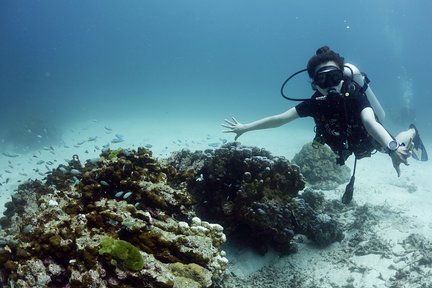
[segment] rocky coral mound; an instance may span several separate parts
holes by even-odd
[[[196,198],[198,203],[197,212],[200,217],[220,223],[228,234],[240,230],[244,231],[246,237],[253,240],[258,246],[270,244],[282,251],[291,251],[291,239],[296,234],[304,234],[320,245],[325,245],[342,239],[343,235],[335,220],[326,214],[316,212],[297,194],[306,186],[298,166],[293,165],[285,158],[272,156],[270,152],[260,148],[242,146],[236,143],[229,143],[219,149],[200,152],[181,151],[170,159],[170,163],[185,175],[190,175],[195,177],[189,180],[189,189]]]
[[[218,287],[228,264],[221,246],[227,240],[224,231],[232,232],[244,231],[243,235],[262,246],[273,245],[283,251],[292,251],[291,241],[295,234],[304,234],[321,246],[340,240],[343,236],[338,224],[333,218],[322,212],[318,212],[299,195],[305,184],[299,168],[282,157],[275,157],[265,150],[232,143],[215,150],[197,151],[181,151],[162,161],[155,160],[149,150],[142,148],[135,150],[121,149],[104,151],[99,158],[88,160],[83,166],[76,154],[67,165],[60,165],[48,174],[45,182],[33,181],[20,185],[0,220],[0,284],[17,287]]]
[[[328,146],[324,145],[317,148],[313,147],[311,142],[303,146],[300,152],[295,155],[292,162],[299,166],[301,171],[307,182],[316,188],[320,189],[329,190],[334,189],[340,185],[349,181],[350,177],[350,169],[346,166],[341,166],[336,163],[336,155]]]
[[[227,260],[220,248],[225,239],[222,226],[202,221],[194,214],[192,196],[181,184],[181,178],[173,167],[157,162],[148,150],[140,148],[136,151],[123,149],[105,151],[100,158],[89,161],[82,167],[77,155],[66,165],[61,165],[48,175],[46,183],[33,181],[20,185],[17,192],[6,206],[5,216],[0,219],[2,227],[0,234],[0,284],[16,287],[209,287],[219,280],[226,268]],[[170,178],[175,179],[170,185]]]

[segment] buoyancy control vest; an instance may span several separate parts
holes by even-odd
[[[367,132],[360,118],[360,113],[363,106],[358,103],[365,101],[365,97],[370,101],[366,94],[366,90],[369,89],[367,76],[363,74],[364,80],[362,86],[353,80],[353,76],[344,74],[343,83],[340,92],[332,91],[324,97],[317,91],[311,98],[319,108],[316,115],[314,117],[316,134],[313,142],[314,148],[325,143],[338,155],[337,164],[343,165],[348,157],[353,153],[357,159],[371,156],[372,152],[379,146],[376,142]]]
[[[344,164],[346,159],[353,153],[356,155],[356,159],[370,156],[375,149],[379,149],[380,145],[368,134],[359,118],[355,119],[354,114],[348,112],[356,107],[351,105],[360,97],[367,97],[369,103],[373,110],[377,120],[382,123],[385,118],[385,113],[376,96],[368,84],[370,82],[365,73],[361,72],[354,64],[346,63],[343,70],[344,81],[341,92],[324,97],[317,91],[311,98],[326,98],[322,105],[327,105],[330,113],[326,113],[314,118],[316,125],[315,130],[316,134],[313,144],[316,147],[323,143],[328,144],[339,157],[337,161],[340,165]],[[304,101],[308,99],[290,97],[285,94],[284,90],[288,82],[294,77],[307,71],[307,69],[302,69],[289,76],[283,83],[280,90],[282,97],[288,100],[295,101]],[[333,105],[333,101],[340,102],[339,105]]]

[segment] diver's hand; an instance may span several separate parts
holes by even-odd
[[[408,166],[409,165],[407,159],[411,156],[411,152],[413,148],[413,140],[411,137],[407,145],[400,145],[397,150],[390,152],[389,154],[392,160],[393,166],[395,169],[397,173],[398,177],[400,177],[401,173],[400,168],[400,164],[402,163]]]
[[[232,116],[232,120],[225,119],[225,124],[223,124],[221,125],[229,130],[227,130],[222,131],[225,133],[235,133],[236,135],[234,140],[236,141],[242,134],[246,132],[246,126],[243,124],[239,122],[233,117]]]

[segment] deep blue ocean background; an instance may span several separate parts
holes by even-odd
[[[28,140],[24,134],[30,129],[37,135],[48,133],[53,139],[74,122],[90,119],[143,119],[143,125],[158,125],[159,119],[171,119],[174,125],[192,125],[199,122],[215,123],[206,133],[218,126],[227,117],[233,115],[244,122],[284,111],[297,103],[284,100],[279,93],[280,86],[287,76],[304,67],[317,48],[323,45],[329,46],[369,75],[373,89],[387,113],[386,126],[394,133],[414,121],[427,139],[431,137],[432,123],[430,112],[432,94],[431,81],[432,53],[431,20],[432,2],[428,0],[410,0],[323,1],[315,0],[295,1],[219,0],[149,1],[89,0],[67,1],[61,0],[31,1],[11,0],[0,2],[0,108],[0,136],[3,142]],[[296,97],[309,97],[311,92],[307,77],[301,75],[289,86],[288,93]],[[311,122],[297,121],[289,125],[308,125],[311,130]]]

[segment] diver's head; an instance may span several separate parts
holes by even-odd
[[[323,46],[317,50],[315,55],[310,58],[308,62],[307,67],[308,74],[311,79],[313,79],[317,70],[318,66],[319,66],[326,62],[333,61],[335,65],[335,66],[339,67],[339,69],[343,70],[344,68],[344,58],[339,54],[333,51],[327,46]]]
[[[331,90],[339,92],[342,85],[344,65],[344,58],[337,53],[333,51],[327,46],[323,46],[317,50],[315,55],[309,60],[308,64],[307,69],[309,76],[312,80],[312,86],[324,95],[328,94]]]
[[[326,95],[333,91],[334,92],[340,92],[343,84],[343,77],[344,79],[343,71],[338,66],[336,62],[332,61],[328,61],[321,64],[316,67],[316,71],[312,80],[312,84],[313,88],[319,91],[322,95]]]

